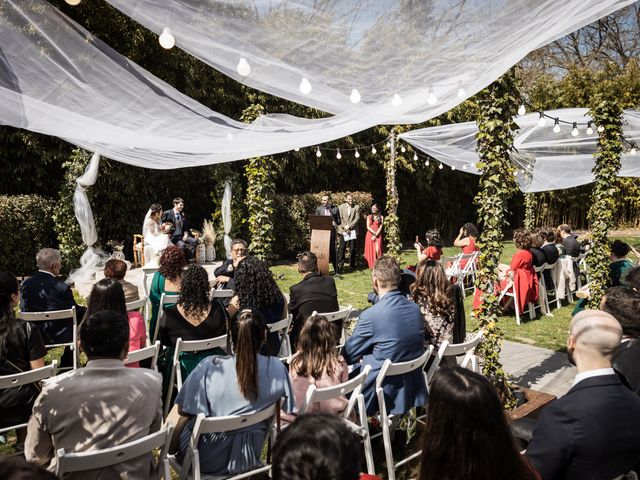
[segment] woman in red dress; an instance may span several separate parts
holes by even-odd
[[[538,279],[533,266],[533,256],[530,251],[531,245],[531,237],[530,232],[524,229],[518,229],[514,231],[514,244],[518,250],[513,256],[509,267],[502,266],[502,270],[505,271],[504,277],[500,283],[500,291],[504,290],[507,286],[510,280],[513,280],[513,290],[515,293],[515,299],[518,303],[519,312],[523,312],[526,308],[529,302],[537,302],[539,291]]]
[[[418,262],[429,260],[439,261],[443,253],[441,243],[439,230],[433,229],[426,232],[425,237],[427,245],[425,249],[418,241],[414,246],[417,250]]]
[[[454,246],[462,248],[462,254],[470,254],[479,250],[476,244],[476,240],[479,235],[477,227],[471,223],[466,223],[460,230],[459,234],[454,241]],[[468,261],[467,259],[461,259],[459,263],[460,269],[464,269]]]
[[[367,232],[365,238],[365,244],[364,255],[369,268],[372,269],[377,259],[383,255],[382,232],[384,219],[380,212],[377,204],[373,204],[371,207],[371,214],[367,216],[366,221]]]

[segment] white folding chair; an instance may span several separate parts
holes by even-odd
[[[219,290],[213,290],[212,293],[212,299],[221,299],[230,298],[234,296],[234,291],[230,289],[221,289]]]
[[[145,321],[145,328],[148,330],[146,322],[148,317],[148,313],[147,311],[148,305],[148,301],[146,297],[144,297],[137,300],[126,303],[126,312],[134,311],[138,311],[142,309],[142,314]],[[146,334],[146,342],[148,346],[150,342],[149,336],[147,331]]]
[[[56,375],[57,360],[53,360],[52,364],[36,369],[20,373],[10,375],[0,376],[0,391],[18,387],[42,381]],[[0,429],[0,434],[14,430],[25,428],[28,423],[23,423]]]
[[[163,293],[161,296],[158,313],[152,339],[152,342],[156,342],[158,339],[159,328],[161,323],[164,318],[165,312],[165,306],[171,304],[175,304],[178,302],[180,295],[178,294],[169,294]]]
[[[460,282],[463,288],[463,296],[467,290],[475,288],[475,275],[477,268],[477,259],[479,255],[478,251],[474,252],[469,254],[461,254],[458,261],[458,268],[459,272],[456,280]],[[472,280],[467,288],[466,284],[468,277]]]
[[[169,455],[169,461],[172,467],[179,472],[179,479],[189,478],[195,480],[239,480],[270,471],[271,465],[263,465],[250,471],[236,475],[228,475],[218,476],[201,474],[198,446],[200,436],[209,433],[228,433],[247,428],[268,421],[267,431],[272,442],[275,440],[275,431],[273,427],[274,420],[280,408],[280,401],[260,411],[248,414],[217,417],[206,417],[201,413],[197,415],[187,451],[181,463],[175,455]],[[194,472],[189,476],[190,471]]]
[[[395,472],[397,468],[407,463],[421,455],[421,451],[416,452],[403,459],[398,462],[394,460],[391,441],[391,423],[397,424],[395,416],[387,413],[387,411],[383,388],[385,379],[388,377],[404,375],[417,370],[422,370],[422,375],[425,385],[428,390],[426,374],[424,370],[426,364],[433,352],[434,348],[431,344],[420,357],[409,361],[392,363],[389,359],[385,360],[377,376],[375,384],[378,407],[387,467],[388,476],[388,480],[395,480]],[[417,419],[420,420],[425,417],[423,415]],[[374,438],[381,434],[371,437]]]
[[[196,352],[210,350],[217,348],[226,349],[227,339],[227,335],[223,335],[218,337],[203,340],[185,341],[178,337],[175,347],[172,366],[170,374],[168,388],[164,408],[164,416],[167,417],[171,404],[171,399],[173,391],[175,385],[178,391],[182,388],[183,381],[180,363],[180,354],[184,352]]]
[[[133,363],[139,362],[146,359],[151,359],[151,364],[150,368],[158,372],[157,362],[160,350],[160,341],[156,341],[153,345],[137,350],[129,352],[127,357],[122,361],[126,365]]]
[[[535,309],[531,309],[531,303],[524,312],[520,312],[520,310],[516,296],[515,287],[513,279],[510,279],[505,287],[500,293],[498,300],[499,302],[505,297],[509,297],[513,298],[514,308],[516,321],[517,325],[521,325],[521,315],[528,313],[531,320],[535,319]]]
[[[460,260],[463,254],[459,254],[449,258],[449,260],[444,260],[445,272],[448,279],[457,278],[460,274]],[[447,265],[448,261],[452,262],[448,267]]]
[[[342,347],[346,340],[347,335],[348,321],[353,311],[353,305],[347,305],[346,307],[342,307],[339,311],[325,313],[321,312],[313,311],[311,316],[317,315],[321,315],[325,317],[330,322],[335,322],[342,321],[341,335],[340,340],[339,346]]]
[[[154,274],[159,270],[159,266],[155,265],[147,267],[145,266],[142,267],[143,273],[143,287],[146,299],[149,297],[150,289],[150,285],[152,281]]]
[[[267,325],[270,333],[274,333],[278,334],[281,343],[279,352],[278,353],[278,357],[283,358],[287,358],[291,356],[293,352],[292,353],[291,343],[289,335],[289,331],[293,316],[289,313],[286,318],[277,322]]]
[[[582,280],[581,276],[584,274],[587,284],[589,280],[588,277],[588,272],[586,260],[587,253],[582,253],[577,257],[572,257],[572,260],[575,265],[574,271],[577,272],[576,279],[576,285],[578,290],[582,289],[583,283],[582,285]]]
[[[465,354],[460,366],[466,368],[470,363],[472,372],[479,373],[479,367],[477,357],[475,353],[476,348],[483,338],[484,330],[480,330],[472,339],[462,343],[456,344],[450,344],[447,340],[443,341],[434,358],[434,359],[427,372],[427,382],[430,383],[443,358],[448,357],[455,357]]]
[[[548,299],[548,294],[546,284],[544,277],[544,271],[547,267],[547,263],[545,263],[538,267],[534,266],[534,270],[537,277],[539,281],[539,290],[538,305],[536,306],[529,304],[529,308],[535,310],[535,308],[540,308],[541,313],[545,314],[547,316],[553,316],[550,310],[550,307]]]
[[[44,312],[20,312],[20,318],[25,321],[32,322],[40,322],[62,320],[72,320],[72,337],[71,342],[50,344],[45,345],[46,349],[58,347],[69,347],[73,354],[73,370],[77,369],[79,360],[78,343],[78,328],[76,308],[75,306],[69,309]],[[60,370],[70,369],[70,367],[62,367]]]
[[[306,393],[303,403],[299,409],[299,415],[304,414],[309,406],[313,403],[327,401],[342,398],[351,393],[348,403],[340,417],[353,432],[361,437],[364,448],[367,467],[367,473],[374,475],[375,473],[373,454],[369,432],[364,398],[362,394],[362,387],[371,369],[371,365],[366,365],[360,374],[346,382],[334,386],[322,388],[318,388],[314,385],[310,385]],[[350,420],[353,411],[356,404],[358,409],[357,414],[357,424]]]
[[[113,466],[130,461],[145,455],[149,455],[149,461],[153,462],[152,452],[156,449],[161,449],[156,468],[161,471],[161,477],[165,480],[171,480],[169,462],[167,457],[171,436],[173,432],[173,425],[169,423],[165,428],[136,440],[124,444],[109,448],[84,452],[68,453],[62,448],[56,450],[56,474],[61,480],[67,473],[81,472]]]
[[[556,303],[556,308],[561,308],[561,300],[558,294],[557,285],[555,285],[556,271],[558,267],[558,262],[556,262],[552,264],[545,264],[541,277],[544,277],[544,272],[549,270],[551,278],[554,282],[554,288],[550,289],[545,280],[545,292],[546,300],[549,311],[550,311],[549,294],[553,295]]]

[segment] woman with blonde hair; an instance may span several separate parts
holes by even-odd
[[[322,315],[315,315],[308,318],[302,327],[298,341],[298,349],[292,359],[289,373],[293,389],[296,405],[300,409],[310,384],[319,388],[334,386],[348,380],[348,370],[347,365],[336,349],[336,337],[335,326]],[[345,397],[324,402],[317,402],[309,406],[306,412],[326,412],[340,415],[349,403]],[[282,418],[286,421],[293,421],[294,416],[285,414]]]

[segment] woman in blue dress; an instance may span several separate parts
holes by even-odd
[[[207,417],[215,417],[250,413],[262,410],[285,398],[281,409],[290,414],[294,409],[294,397],[286,368],[279,358],[264,356],[259,352],[267,338],[267,329],[263,316],[255,309],[243,309],[238,312],[229,326],[229,355],[208,357],[199,364],[186,380],[176,399],[176,405],[167,419],[177,425],[173,436],[179,438],[179,452],[183,457],[188,449],[196,416],[201,412]],[[248,471],[259,465],[263,446],[267,433],[267,422],[249,428],[229,433],[212,433],[201,436],[198,445],[201,472],[213,475],[233,475]]]

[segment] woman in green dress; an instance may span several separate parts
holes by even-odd
[[[157,320],[162,294],[176,295],[180,293],[181,275],[187,263],[186,257],[181,249],[174,245],[170,245],[164,251],[160,258],[160,264],[159,271],[154,274],[150,289],[149,298],[152,308],[149,330],[150,335],[154,338],[155,336]],[[173,304],[166,304],[165,307],[173,306]]]
[[[626,243],[619,240],[614,240],[611,246],[611,253],[610,274],[609,272],[612,287],[619,286],[626,286],[626,275],[629,269],[633,268],[635,266],[633,262],[626,258],[631,250],[630,246]]]

